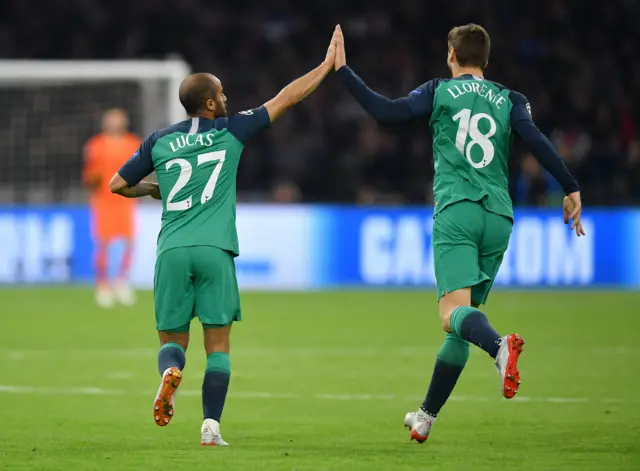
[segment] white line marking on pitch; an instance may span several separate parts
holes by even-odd
[[[0,392],[22,394],[40,394],[63,395],[118,395],[125,394],[125,391],[121,390],[109,389],[93,387],[78,387],[64,388],[44,387],[22,386],[0,385]]]
[[[415,396],[406,396],[391,394],[356,394],[320,393],[309,395],[290,393],[240,391],[228,393],[230,397],[241,399],[311,399],[335,401],[361,401],[384,400],[421,400]],[[78,387],[64,388],[6,385],[0,385],[0,393],[21,394],[79,395],[142,395],[153,396],[153,391],[138,391],[134,392],[115,389],[110,389],[94,387]],[[640,404],[640,400],[628,400],[620,398],[605,398],[601,399],[573,397],[551,397],[517,396],[512,402],[537,402],[567,404],[599,403],[606,404]],[[452,395],[449,400],[464,402],[506,401],[500,397],[492,398],[481,396],[468,396]],[[180,396],[198,397],[202,394],[200,390],[186,390],[179,391]]]
[[[436,351],[441,347],[438,345],[424,345],[420,346],[410,346],[393,349],[365,348],[277,348],[243,347],[236,348],[233,354],[237,357],[263,357],[284,355],[298,358],[305,357],[372,357],[392,355],[403,357],[408,356],[421,355],[428,351]],[[25,360],[89,360],[97,358],[154,358],[157,354],[157,349],[141,348],[131,348],[127,349],[97,349],[75,350],[41,350],[35,349],[13,350],[0,350],[0,355],[16,361]],[[589,347],[571,347],[571,351],[585,351],[585,353],[601,355],[611,355],[615,356],[633,354],[640,352],[640,348],[634,347],[593,346]],[[544,346],[544,353],[568,351],[568,347]],[[481,350],[473,349],[474,354],[482,354]]]

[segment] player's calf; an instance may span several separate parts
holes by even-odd
[[[468,288],[445,294],[440,300],[440,312],[443,323],[443,328],[454,332],[461,338],[470,342],[486,351],[495,360],[495,364],[501,378],[502,392],[505,398],[513,398],[519,389],[520,381],[520,374],[516,366],[525,341],[517,334],[512,334],[502,338],[491,326],[486,315],[475,307],[463,303],[470,303],[470,292]]]
[[[130,239],[126,239],[125,244],[124,252],[121,259],[117,279],[114,286],[114,291],[120,303],[126,306],[131,306],[135,304],[136,300],[136,294],[129,282],[129,275],[133,250],[133,241]]]
[[[461,338],[472,343],[487,352],[491,357],[495,359],[501,344],[501,337],[491,326],[485,314],[475,307],[471,306],[471,288],[464,288],[443,294],[439,302],[439,309],[443,327],[446,332],[454,332]]]
[[[203,414],[205,420],[211,419],[219,424],[226,399],[230,378],[230,362],[229,355],[224,352],[212,352],[207,357],[207,367],[204,378],[202,388],[202,394]]]
[[[421,443],[427,439],[432,425],[435,421],[438,414],[450,396],[465,366],[469,356],[469,343],[461,339],[454,333],[447,333],[445,340],[437,356],[432,377],[427,394],[418,412],[406,414],[405,425],[411,429],[411,439]]]
[[[204,329],[205,343],[205,348],[207,352],[207,364],[202,386],[202,401],[204,421],[202,429],[201,445],[227,445],[220,437],[219,426],[227,395],[230,377],[229,339],[231,325],[222,327]]]
[[[103,308],[109,308],[114,306],[116,301],[115,295],[111,289],[108,282],[107,273],[108,243],[104,241],[100,240],[96,241],[95,256],[96,288],[95,298],[97,305]]]

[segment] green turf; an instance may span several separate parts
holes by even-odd
[[[0,469],[9,471],[174,470],[317,470],[491,470],[511,468],[521,470],[640,470],[640,347],[636,341],[640,332],[640,293],[495,293],[486,311],[496,328],[501,332],[518,331],[527,341],[521,364],[522,375],[521,400],[508,402],[499,398],[498,380],[489,357],[475,348],[452,401],[444,408],[427,444],[410,443],[401,422],[406,412],[417,408],[427,387],[434,358],[442,338],[432,293],[412,292],[339,292],[316,294],[244,294],[244,321],[233,328],[231,393],[223,419],[223,436],[232,446],[225,449],[199,447],[200,383],[205,362],[200,335],[196,328],[174,421],[165,429],[155,426],[150,406],[158,384],[155,354],[157,346],[150,293],[143,293],[136,308],[102,311],[93,306],[92,293],[84,289],[0,290],[0,399],[2,406],[0,429]]]

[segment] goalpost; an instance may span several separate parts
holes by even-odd
[[[184,119],[184,112],[178,100],[178,87],[183,78],[191,72],[189,66],[181,60],[120,60],[116,61],[0,60],[0,203],[78,202],[84,199],[80,184],[84,142],[99,130],[101,113],[110,107],[121,107],[129,113],[132,131],[143,137],[154,130]]]

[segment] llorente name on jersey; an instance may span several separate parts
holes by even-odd
[[[185,135],[181,135],[173,141],[169,143],[172,151],[176,152],[180,149],[187,147],[198,145],[203,146],[212,146],[214,134],[189,134]]]
[[[506,98],[488,87],[486,83],[468,82],[464,82],[459,85],[455,85],[447,90],[455,100],[456,99],[465,94],[470,93],[476,93],[490,102],[500,109],[501,105],[506,102]]]

